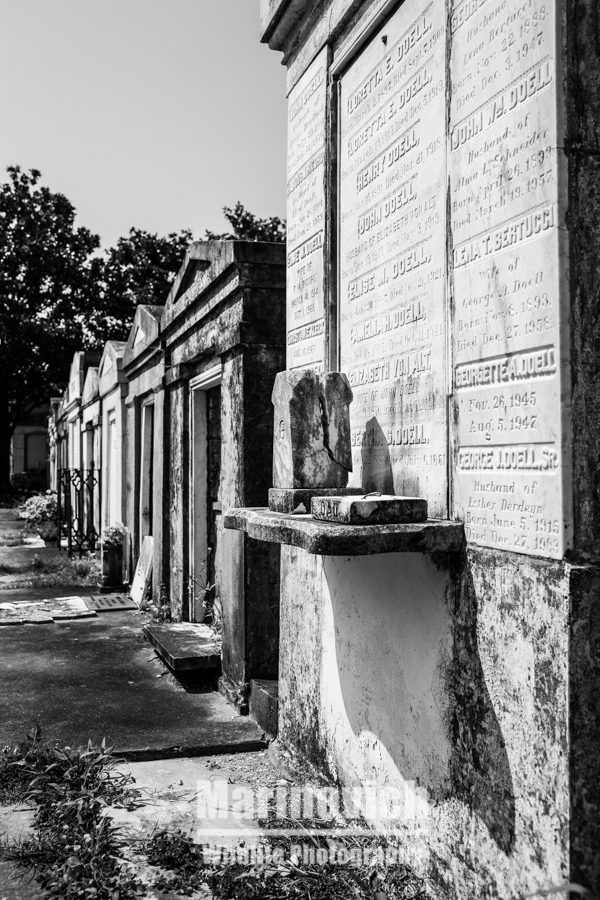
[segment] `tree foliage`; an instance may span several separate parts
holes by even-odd
[[[186,230],[161,236],[136,228],[131,228],[127,236],[119,238],[115,246],[109,249],[103,262],[100,283],[100,304],[90,317],[89,327],[95,338],[100,344],[109,339],[126,339],[138,304],[164,304],[174,279],[184,259],[187,248],[192,238],[191,232]]]
[[[40,184],[40,170],[23,171],[18,165],[7,169],[8,179],[0,185],[0,491],[8,488],[10,442],[14,428],[32,408],[47,401],[52,394],[63,391],[74,351],[82,349],[100,349],[108,339],[126,339],[138,304],[164,304],[192,237],[189,229],[161,236],[134,227],[102,255],[99,237],[84,227],[75,226],[75,208],[66,197]],[[276,217],[262,219],[251,214],[239,201],[233,208],[223,207],[232,231],[221,235],[206,231],[206,239],[236,239],[285,242],[285,222]]]
[[[8,168],[8,181],[0,185],[0,420],[2,428],[0,480],[6,484],[6,445],[16,424],[28,410],[47,399],[56,384],[65,380],[72,352],[91,343],[85,327],[86,315],[94,300],[101,262],[94,255],[99,246],[99,238],[84,227],[75,227],[75,210],[67,198],[40,185],[40,172],[35,169],[26,172],[16,165]]]
[[[246,209],[239,200],[233,208],[225,206],[222,212],[232,228],[231,232],[217,233],[206,230],[206,239],[265,241],[283,243],[286,239],[286,222],[278,217],[259,218]]]

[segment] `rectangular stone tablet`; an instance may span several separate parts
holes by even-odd
[[[339,496],[331,497],[313,497],[311,501],[311,512],[314,519],[335,523],[363,525],[410,523],[426,521],[428,514],[428,505],[426,500],[420,498],[386,495],[378,496],[346,497]]]

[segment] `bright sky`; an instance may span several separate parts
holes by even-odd
[[[134,225],[160,234],[190,226],[195,237],[202,237],[205,229],[226,230],[221,208],[239,200],[257,216],[285,215],[285,73],[280,56],[259,43],[259,0],[0,0],[0,180],[4,180],[7,164],[42,170],[44,184],[67,195],[78,211],[78,222],[99,234],[107,247]]]

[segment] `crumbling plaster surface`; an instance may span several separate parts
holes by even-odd
[[[188,416],[188,398],[187,385],[181,381],[170,387],[169,396],[169,519],[168,523],[170,556],[169,564],[170,580],[171,613],[174,620],[179,621],[187,614],[188,591],[187,578],[187,553],[184,544],[186,534],[181,522],[182,512],[186,507],[187,492],[189,477],[187,462],[187,442],[189,437]]]
[[[243,355],[235,354],[223,362],[221,396],[222,450],[221,461],[220,488],[223,510],[227,509],[234,502],[241,502],[243,497],[243,451],[245,437],[243,363]],[[223,668],[228,673],[241,676],[237,669],[244,657],[243,591],[245,572],[243,536],[221,528],[219,535],[220,557],[217,563],[217,576],[220,580],[221,592],[224,655]],[[219,563],[224,559],[229,561],[225,567]]]
[[[277,547],[248,539],[244,535],[221,527],[219,535],[220,552],[217,576],[220,580],[223,628],[223,672],[234,684],[243,685],[254,677],[276,677],[278,653],[278,581],[279,571]],[[221,493],[223,510],[240,503],[265,502],[270,478],[270,457],[263,448],[272,444],[272,423],[263,414],[266,393],[265,385],[274,378],[274,370],[281,358],[268,349],[258,346],[231,355],[223,361],[222,388],[222,438]]]
[[[597,812],[600,807],[600,733],[599,696],[600,674],[600,572],[597,567],[588,565],[575,565],[570,568],[571,617],[569,665],[569,707],[571,817],[570,830],[571,880],[592,886],[596,893],[600,893],[600,817]]]
[[[418,827],[406,826],[405,841],[411,862],[420,866],[435,893],[444,898],[513,897],[561,883],[568,874],[568,770],[567,755],[568,605],[567,579],[563,567],[517,557],[488,551],[469,552],[455,572],[440,568],[416,553],[353,558],[315,557],[293,547],[282,547],[280,682],[280,736],[344,786],[369,783],[401,789],[423,814]]]

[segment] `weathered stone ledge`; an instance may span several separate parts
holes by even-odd
[[[266,508],[237,508],[228,510],[224,518],[224,528],[243,531],[250,537],[257,540],[296,546],[314,555],[351,556],[403,552],[416,552],[428,555],[459,552],[464,544],[464,531],[462,523],[446,520],[430,519],[421,523],[374,525],[367,526],[333,524],[315,520],[309,515],[292,515],[273,512]]]

